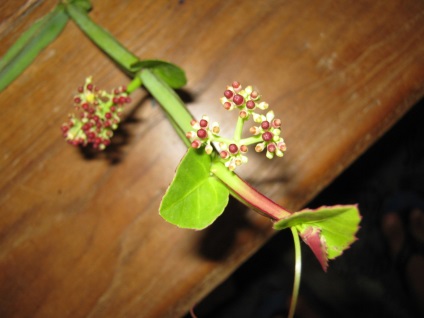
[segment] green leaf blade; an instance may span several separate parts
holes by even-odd
[[[69,0],[69,3],[71,3],[85,11],[89,12],[92,8],[91,2],[88,0]]]
[[[229,192],[225,185],[210,174],[211,157],[204,153],[200,154],[190,147],[177,169],[175,177],[162,200],[159,211],[161,216],[167,221],[179,227],[198,230],[204,229],[215,221],[222,213],[228,202]]]
[[[296,227],[305,243],[310,247],[325,271],[328,266],[328,261],[339,256],[356,240],[356,236],[361,218],[359,211],[356,205],[338,205],[332,207],[324,206],[315,210],[307,209],[297,212],[290,216],[279,221],[274,224],[275,230],[281,230],[290,227]]]
[[[0,71],[17,56],[21,50],[23,50],[33,36],[39,32],[44,23],[49,20],[49,19],[52,14],[53,13],[49,13],[49,14],[34,22],[32,26],[22,34],[3,56],[0,60]]]
[[[165,82],[172,88],[177,89],[182,87],[186,85],[187,81],[185,73],[183,70],[174,64],[165,61],[159,60],[143,60],[135,63],[131,66],[134,72],[137,72],[144,68],[150,69]]]
[[[62,5],[58,5],[53,11],[34,23],[28,30],[24,32],[21,36],[2,58],[0,62],[0,92],[4,89],[24,71],[44,48],[48,46],[63,30],[68,20],[68,15],[66,14]]]

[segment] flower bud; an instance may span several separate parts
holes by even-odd
[[[194,140],[191,144],[192,148],[193,148],[197,149],[201,147],[202,143],[200,140]]]
[[[255,147],[255,151],[258,152],[262,152],[265,148],[265,144],[263,141],[262,143],[258,143]]]

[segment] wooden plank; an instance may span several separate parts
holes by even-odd
[[[135,93],[125,121],[111,150],[96,156],[85,155],[64,143],[59,128],[71,110],[72,96],[87,75],[93,75],[97,86],[109,88],[127,83],[128,79],[73,25],[69,23],[61,37],[45,50],[21,77],[0,94],[3,123],[0,140],[2,146],[0,192],[0,317],[179,317],[222,281],[272,235],[269,221],[233,202],[216,225],[205,231],[199,232],[178,229],[162,220],[156,213],[162,196],[185,149],[158,106],[141,91]],[[174,62],[186,70],[189,82],[184,92],[191,110],[196,117],[206,114],[218,121],[230,120],[222,129],[231,135],[233,117],[222,110],[218,100],[227,84],[235,80],[256,86],[283,121],[283,134],[289,148],[284,159],[269,161],[262,156],[251,154],[249,165],[240,170],[240,174],[273,199],[293,210],[302,207],[393,125],[424,93],[424,3],[418,0],[396,1],[358,1],[347,3],[332,0],[318,1],[93,1],[92,18],[112,32],[125,45],[142,58],[159,58]],[[53,8],[55,1],[9,1],[3,5],[0,29],[0,56],[29,24]]]

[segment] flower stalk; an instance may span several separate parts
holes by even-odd
[[[233,172],[227,169],[223,163],[216,161],[212,163],[211,172],[224,183],[228,186],[233,196],[254,210],[274,221],[282,219],[291,215],[291,213],[264,195],[259,192]]]

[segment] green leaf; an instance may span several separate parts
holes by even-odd
[[[290,216],[279,221],[274,224],[274,229],[281,230],[290,227],[294,227],[299,231],[300,235],[306,244],[311,248],[324,270],[328,268],[328,260],[333,259],[339,256],[356,240],[355,236],[359,228],[359,224],[361,217],[358,209],[356,205],[339,205],[331,207],[325,206],[315,210],[307,209],[295,213]]]
[[[177,169],[175,177],[162,200],[159,211],[161,216],[167,221],[179,227],[198,230],[205,228],[214,222],[222,213],[228,202],[229,192],[226,186],[216,178],[210,174],[211,157],[205,153],[200,154],[193,148],[189,148]]]
[[[0,62],[0,70],[2,70],[7,64],[11,62],[18,53],[25,48],[25,46],[32,37],[39,31],[42,26],[50,17],[52,14],[51,12],[42,18],[34,22],[32,26],[22,34],[14,44],[9,49],[1,59]]]
[[[2,58],[0,62],[0,92],[4,89],[28,67],[40,52],[54,40],[61,32],[65,26],[68,20],[68,17],[64,10],[64,6],[59,4],[54,10],[33,24],[28,30],[24,32],[11,48],[6,53]]]
[[[88,0],[70,0],[69,3],[71,3],[80,8],[88,12],[89,11],[92,9],[92,6],[90,1]]]
[[[186,78],[185,73],[182,69],[175,65],[171,63],[165,61],[159,60],[142,60],[144,61],[139,61],[135,63],[130,67],[136,72],[144,68],[150,69],[172,88],[177,89],[183,87],[187,82]]]

